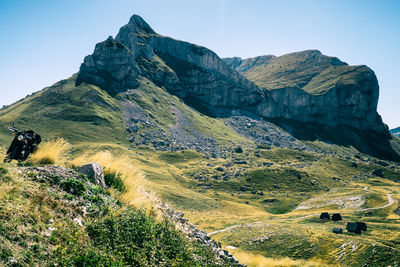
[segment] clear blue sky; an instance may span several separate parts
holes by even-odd
[[[143,17],[158,33],[202,45],[214,50],[221,58],[234,56],[249,57],[267,54],[280,55],[291,52],[309,49],[317,49],[330,56],[336,56],[352,65],[365,64],[374,69],[380,84],[380,97],[378,110],[384,121],[392,128],[400,126],[400,92],[399,88],[400,64],[400,1],[342,0],[278,0],[274,1],[204,0],[200,1],[180,0],[139,1],[133,0],[63,0],[32,0],[0,0],[0,105],[10,104],[32,92],[37,91],[77,72],[84,56],[91,54],[96,43],[104,40],[110,35],[115,36],[119,28],[128,22],[131,15],[137,14]]]

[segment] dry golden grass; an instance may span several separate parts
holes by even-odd
[[[45,141],[41,143],[38,150],[30,157],[30,161],[36,164],[55,164],[62,165],[66,164],[67,160],[66,154],[71,147],[70,143],[63,138],[57,138],[57,139]]]
[[[276,258],[268,258],[261,255],[243,251],[239,249],[229,251],[238,259],[240,263],[244,264],[250,267],[254,266],[266,266],[270,267],[287,266],[300,266],[304,267],[337,266],[335,265],[328,265],[321,262],[317,262],[312,260],[294,260],[287,257],[275,259]]]
[[[0,162],[2,162],[6,154],[6,150],[7,151],[5,147],[1,146],[0,147]]]
[[[109,151],[105,150],[97,153],[85,153],[77,157],[71,161],[71,165],[79,166],[96,161],[108,171],[114,171],[122,174],[124,184],[127,188],[126,192],[123,193],[122,198],[126,204],[149,209],[154,206],[154,202],[155,198],[145,190],[147,184],[143,174],[133,159],[126,154],[118,155],[114,155]]]

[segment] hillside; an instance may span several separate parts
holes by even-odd
[[[105,194],[107,199],[118,199],[118,205],[112,208],[118,223],[126,225],[124,209],[150,223],[152,229],[161,227],[158,220],[141,214],[136,208],[160,211],[166,209],[163,203],[182,213],[173,223],[184,226],[177,232],[167,227],[166,234],[188,249],[163,259],[166,265],[178,263],[182,258],[189,266],[197,256],[184,254],[192,249],[199,252],[199,265],[213,265],[208,249],[179,234],[191,229],[186,220],[207,233],[245,265],[258,266],[379,265],[395,265],[400,256],[397,246],[399,242],[399,225],[400,139],[392,138],[376,113],[378,86],[373,71],[364,66],[352,67],[336,58],[324,56],[316,51],[306,51],[280,57],[268,56],[245,60],[237,58],[223,60],[206,48],[159,35],[136,14],[117,34],[96,45],[93,54],[86,57],[78,73],[0,110],[0,156],[12,140],[5,126],[14,121],[19,129],[34,129],[45,139],[37,153],[26,163],[33,165],[27,175],[23,166],[1,165],[18,183],[14,190],[36,188],[58,192],[47,197],[55,202],[71,198],[55,185],[38,183],[30,172],[49,164],[70,168],[94,161],[98,162],[107,170],[119,173],[127,190],[121,194],[111,188]],[[345,228],[346,221],[361,221],[367,223],[369,229],[360,236],[345,231],[341,236],[331,233],[334,226]],[[9,206],[19,204],[35,209],[39,204],[29,192],[16,199],[6,198],[8,193],[0,194]],[[108,261],[115,255],[86,238],[78,241],[88,245],[81,253],[106,253],[97,260]],[[321,111],[337,115],[334,121],[328,123],[322,115],[309,121],[307,117],[331,99],[333,104]],[[343,213],[343,222],[321,221],[317,218],[322,211]],[[63,239],[61,245],[66,258],[78,253],[74,244],[68,246],[69,239]],[[15,258],[24,259],[28,246],[18,244]],[[72,217],[59,214],[59,208],[44,207],[69,223]],[[68,141],[61,150],[53,148],[60,136]],[[0,186],[5,193],[13,188],[8,181],[1,181]],[[196,238],[214,244],[205,233],[199,232]],[[98,216],[93,220],[103,226],[107,217]],[[55,243],[40,239],[40,245],[52,247]],[[149,250],[154,249],[154,240],[150,238]],[[105,245],[112,241],[103,235]],[[305,109],[305,116],[296,114]],[[3,262],[11,258],[7,253]],[[267,88],[268,83],[278,88]],[[56,150],[58,157],[52,157]],[[73,203],[67,202],[68,209]]]
[[[396,127],[398,128],[391,129],[390,132],[395,135],[399,137],[400,137],[400,127]]]
[[[234,259],[223,257],[214,251],[205,240],[201,242],[195,239],[187,239],[182,231],[175,228],[173,220],[165,214],[163,219],[158,219],[155,214],[148,213],[144,210],[126,206],[119,200],[111,196],[109,191],[88,181],[87,177],[71,169],[60,167],[19,167],[1,164],[0,171],[1,210],[0,217],[0,225],[2,232],[0,239],[0,262],[6,266],[24,266],[28,265],[43,266],[96,266],[127,265],[144,266],[155,265],[159,266],[184,265],[196,266],[215,265],[237,266]],[[118,198],[117,191],[111,191]],[[113,177],[110,172],[107,177]]]

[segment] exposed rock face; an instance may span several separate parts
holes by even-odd
[[[104,174],[102,168],[98,163],[94,162],[94,163],[87,164],[82,166],[78,169],[79,172],[86,175],[89,179],[89,180],[95,184],[100,185],[104,188],[106,188],[104,177]]]
[[[114,94],[127,89],[136,87],[141,76],[149,79],[159,86],[164,86],[170,92],[183,98],[195,99],[214,107],[221,107],[238,108],[245,105],[253,105],[264,100],[262,91],[254,84],[229,67],[213,52],[209,49],[192,44],[156,34],[144,20],[138,16],[133,15],[128,24],[122,27],[114,40],[110,38],[104,42],[97,44],[94,53],[86,58],[81,66],[77,84],[82,82],[93,83]]]
[[[139,16],[134,14],[127,25],[123,26],[115,38],[110,37],[105,41],[96,45],[94,53],[86,57],[80,69],[77,84],[84,82],[95,84],[106,90],[112,95],[137,87],[144,77],[173,94],[177,95],[191,105],[205,105],[215,112],[222,109],[225,115],[237,114],[241,110],[249,111],[266,118],[277,118],[290,119],[306,122],[314,122],[334,127],[341,125],[350,126],[360,130],[365,130],[388,134],[387,130],[376,111],[379,89],[376,77],[372,70],[365,66],[350,66],[334,57],[328,57],[315,50],[294,53],[279,57],[269,55],[250,59],[231,58],[222,60],[212,51],[203,47],[159,35]]]
[[[376,111],[379,94],[379,86],[374,72],[366,66],[350,66],[335,57],[329,57],[316,50],[310,50],[288,54],[280,57],[265,56],[247,59],[233,58],[224,59],[226,63],[236,69],[246,77],[257,84],[261,88],[269,93],[276,105],[273,112],[266,111],[262,105],[256,112],[264,117],[293,119],[305,122],[315,122],[331,126],[345,125],[364,130],[368,130],[387,134],[387,129],[382,122],[381,118]]]
[[[237,259],[226,250],[221,249],[221,243],[211,239],[209,235],[204,231],[199,230],[196,226],[188,222],[188,219],[185,218],[183,212],[178,212],[174,210],[167,204],[163,202],[159,201],[156,206],[162,213],[173,221],[174,221],[176,226],[190,239],[206,245],[212,248],[212,252],[214,253],[216,257],[224,263],[228,263],[229,266],[236,266],[240,267],[245,265],[240,264]]]

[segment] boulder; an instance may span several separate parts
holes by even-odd
[[[372,174],[379,177],[384,177],[383,170],[381,169],[377,169],[373,171]]]
[[[102,168],[98,163],[94,162],[81,166],[78,170],[79,172],[87,176],[89,180],[93,183],[101,186],[104,188],[106,188],[104,177],[103,169]]]
[[[342,228],[338,227],[334,227],[333,229],[333,233],[338,234],[342,234],[343,232]]]
[[[236,147],[234,150],[235,153],[242,153],[243,151],[243,149],[239,146],[240,147]]]

